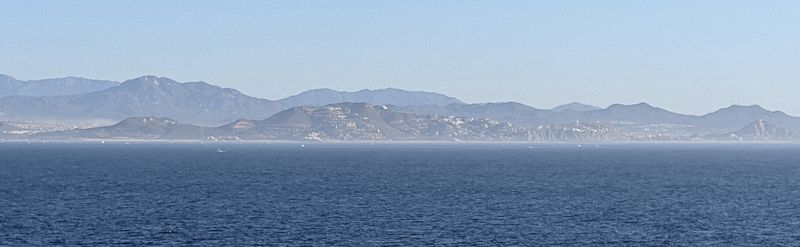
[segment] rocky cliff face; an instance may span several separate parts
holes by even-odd
[[[762,119],[751,123],[737,131],[731,132],[724,134],[713,134],[707,135],[703,138],[707,140],[724,141],[796,141],[800,140],[800,136],[796,133],[777,126],[770,123]]]
[[[797,139],[797,135],[794,133],[777,126],[768,123],[764,120],[759,120],[754,122],[738,131],[734,132],[730,136],[737,139],[742,140],[774,141],[778,141],[791,140]]]

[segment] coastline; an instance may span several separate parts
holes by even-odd
[[[621,142],[617,141],[605,142],[536,142],[514,141],[453,141],[431,140],[393,140],[371,141],[366,140],[346,141],[335,140],[327,141],[299,140],[218,140],[213,141],[207,140],[181,139],[122,139],[116,138],[114,139],[0,139],[0,143],[4,143],[45,144],[50,143],[57,144],[80,143],[115,144],[311,144],[334,145],[449,145],[562,145],[587,145],[588,148],[594,145],[711,145],[770,145],[783,144],[788,145],[795,144],[800,145],[800,142],[794,141],[708,141],[704,140],[700,141],[637,141]]]

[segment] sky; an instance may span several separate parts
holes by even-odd
[[[202,81],[239,90],[249,95],[274,100],[318,87],[350,91],[388,87],[444,93],[470,103],[515,101],[543,109],[575,101],[601,106],[644,102],[680,113],[701,114],[734,104],[758,105],[800,116],[800,1],[640,1],[474,1],[470,0],[404,1],[124,1],[32,1],[0,0],[0,72],[23,80],[73,76],[122,81],[144,75],[164,76],[180,81]]]

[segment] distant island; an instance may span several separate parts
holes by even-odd
[[[237,141],[252,140],[299,141],[438,141],[471,142],[616,142],[767,141],[792,142],[800,141],[800,118],[777,111],[770,111],[758,106],[733,106],[700,116],[679,114],[644,103],[629,105],[617,104],[604,108],[574,102],[551,109],[540,109],[514,102],[470,104],[440,93],[409,91],[394,88],[345,92],[328,89],[316,89],[278,100],[269,100],[248,96],[234,89],[218,87],[204,82],[181,83],[164,77],[144,76],[123,82],[118,82],[71,77],[31,81],[22,81],[0,74],[0,140],[83,140],[87,139]]]

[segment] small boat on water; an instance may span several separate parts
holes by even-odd
[[[218,153],[225,153],[226,151],[220,148],[215,151]]]

